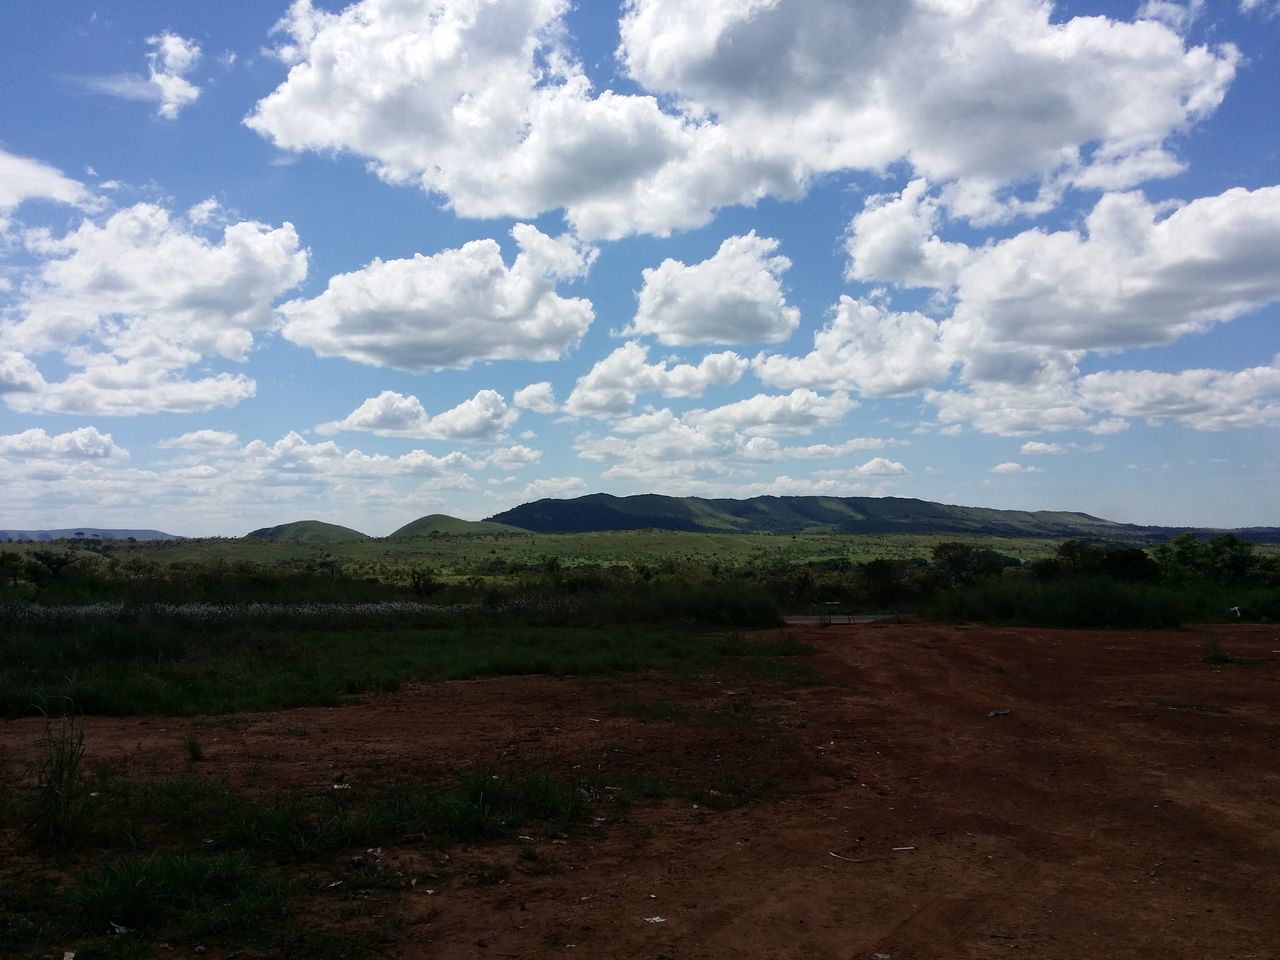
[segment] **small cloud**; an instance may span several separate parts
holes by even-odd
[[[549,382],[544,381],[530,384],[516,391],[513,396],[513,404],[518,408],[530,410],[539,413],[547,414],[556,412],[558,408],[552,386]]]
[[[909,473],[908,469],[901,462],[891,461],[881,456],[870,460],[858,467],[854,468],[852,472],[853,476],[860,477],[903,476]]]
[[[73,81],[91,91],[126,100],[158,103],[157,114],[164,119],[175,119],[183,108],[194,102],[200,96],[200,88],[185,78],[202,56],[198,43],[175,34],[166,32],[145,39],[150,50],[147,54],[148,75],[124,74],[72,77]]]
[[[1041,468],[1032,466],[1027,466],[1014,462],[1006,462],[993,467],[990,472],[997,474],[1024,474],[1039,473],[1043,472]]]
[[[235,447],[240,443],[236,434],[229,432],[217,431],[210,429],[202,429],[183,434],[179,436],[162,439],[156,445],[162,449],[223,449]]]

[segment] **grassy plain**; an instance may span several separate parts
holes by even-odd
[[[73,549],[103,551],[122,559],[138,558],[166,565],[215,561],[297,566],[327,558],[355,568],[375,569],[384,564],[427,565],[445,573],[468,574],[498,559],[535,565],[552,556],[568,566],[646,563],[651,566],[685,564],[801,564],[839,559],[857,563],[880,559],[927,559],[935,544],[958,539],[1026,561],[1052,556],[1060,540],[1045,538],[968,537],[928,534],[723,534],[652,530],[549,534],[522,532],[474,535],[440,534],[436,536],[325,542],[226,538],[210,538],[149,542],[69,543]],[[18,550],[49,549],[49,544],[11,544],[4,548]]]

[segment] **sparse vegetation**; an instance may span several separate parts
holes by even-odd
[[[323,876],[325,895],[356,911],[371,891],[403,891],[414,879],[368,852],[410,837],[430,851],[467,845],[466,859],[432,866],[432,882],[484,889],[561,869],[527,839],[517,855],[501,845],[532,829],[547,845],[625,815],[633,803],[667,801],[713,811],[772,800],[779,788],[766,774],[707,755],[694,772],[623,769],[611,784],[591,780],[598,756],[552,773],[513,765],[411,775],[350,790],[346,783],[244,792],[216,774],[227,751],[206,727],[235,718],[197,718],[168,756],[184,776],[130,780],[99,758],[86,778],[83,715],[211,715],[309,705],[337,705],[416,681],[518,674],[582,675],[660,669],[688,678],[721,670],[758,697],[727,694],[710,705],[630,697],[594,717],[656,740],[696,727],[699,736],[756,743],[784,728],[785,712],[758,695],[822,682],[810,644],[745,629],[778,625],[780,610],[818,612],[835,624],[858,612],[926,613],[946,619],[1066,626],[1165,627],[1200,619],[1280,618],[1280,568],[1273,554],[1230,536],[1203,541],[1187,534],[1150,550],[1129,544],[923,537],[642,533],[550,536],[432,522],[385,542],[336,535],[328,539],[20,546],[0,554],[0,715],[20,718],[54,702],[69,706],[47,720],[30,775],[5,791],[4,826],[18,828],[33,856],[57,858],[60,878],[26,900],[0,891],[0,939],[37,951],[57,937],[76,939],[84,956],[143,956],[154,943],[252,943],[259,948],[353,954],[357,945],[297,926],[290,908]],[[1203,662],[1225,665],[1260,663],[1214,645]],[[312,727],[282,719],[279,730],[301,749]],[[1012,687],[1024,674],[993,663],[986,669]]]

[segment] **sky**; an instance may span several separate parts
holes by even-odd
[[[146,527],[189,536],[238,535],[264,525],[319,518],[382,536],[428,512],[477,519],[538,498],[611,494],[898,496],[994,508],[1076,510],[1127,523],[1237,527],[1280,522],[1280,0],[1061,0],[578,0],[223,0],[219,4],[10,0],[0,6],[0,528]]]

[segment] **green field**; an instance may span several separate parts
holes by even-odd
[[[1052,556],[1060,540],[1047,538],[969,537],[923,534],[722,534],[651,530],[557,534],[543,534],[518,531],[490,534],[437,533],[429,536],[340,541],[209,538],[135,543],[64,541],[53,544],[6,544],[4,548],[25,552],[57,546],[100,556],[150,561],[164,566],[214,561],[296,566],[327,559],[375,575],[379,567],[389,565],[425,565],[447,574],[466,575],[482,571],[496,559],[535,565],[552,556],[568,566],[591,564],[646,564],[650,566],[719,563],[729,565],[754,564],[800,564],[837,559],[858,563],[879,559],[927,559],[935,544],[957,539],[1026,561]]]

